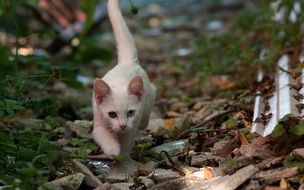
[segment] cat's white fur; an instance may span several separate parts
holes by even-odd
[[[94,85],[92,103],[93,103],[94,121],[93,137],[95,141],[102,149],[107,156],[115,156],[121,154],[128,156],[132,147],[134,146],[134,139],[138,130],[146,127],[149,121],[149,117],[154,101],[156,93],[156,89],[150,82],[146,73],[140,65],[137,56],[137,52],[133,38],[122,16],[119,6],[119,0],[108,0],[108,13],[114,31],[114,35],[116,40],[118,53],[118,62],[116,66],[105,74],[103,78],[95,80]],[[109,118],[109,112],[117,112],[117,118]],[[127,112],[130,110],[135,110],[135,114],[131,117],[127,117]]]

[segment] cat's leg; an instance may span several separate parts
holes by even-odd
[[[119,143],[114,135],[108,130],[104,127],[103,126],[99,126],[95,123],[94,122],[93,137],[95,141],[102,149],[106,155],[111,156],[116,156],[120,154],[120,147]]]
[[[121,145],[121,154],[126,157],[130,157],[131,151],[135,144],[136,130],[132,128],[129,129],[120,134],[118,134],[119,141]]]

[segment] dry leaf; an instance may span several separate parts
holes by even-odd
[[[180,117],[181,115],[181,114],[175,111],[169,111],[167,114],[168,117]]]
[[[287,190],[288,188],[288,183],[283,177],[280,182],[280,188],[285,189]]]
[[[213,76],[211,79],[212,84],[216,86],[221,90],[230,90],[235,88],[237,84],[237,81],[231,77],[226,75],[223,75],[219,76]]]
[[[224,158],[231,154],[232,153],[234,149],[239,147],[239,143],[235,140],[231,140],[225,144],[222,148],[223,149],[218,150],[217,152],[219,155],[220,156]]]
[[[202,170],[204,174],[204,179],[208,180],[214,178],[213,171],[213,169],[209,167],[203,167]]]
[[[243,133],[239,133],[239,138],[242,146],[243,145],[248,145],[249,143],[246,138],[244,134]]]
[[[167,129],[172,129],[174,125],[175,121],[175,119],[173,118],[169,119],[164,120],[164,128]]]

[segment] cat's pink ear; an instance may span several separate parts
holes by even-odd
[[[133,78],[129,83],[128,87],[128,91],[129,93],[134,95],[138,97],[138,99],[141,99],[143,97],[144,93],[144,86],[143,79],[139,76],[137,76]]]
[[[104,99],[111,91],[111,90],[107,83],[100,79],[96,79],[94,83],[94,97],[97,103],[100,104],[101,104]]]

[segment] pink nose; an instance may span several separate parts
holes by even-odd
[[[119,126],[121,129],[125,129],[127,126],[128,125],[124,124]]]

